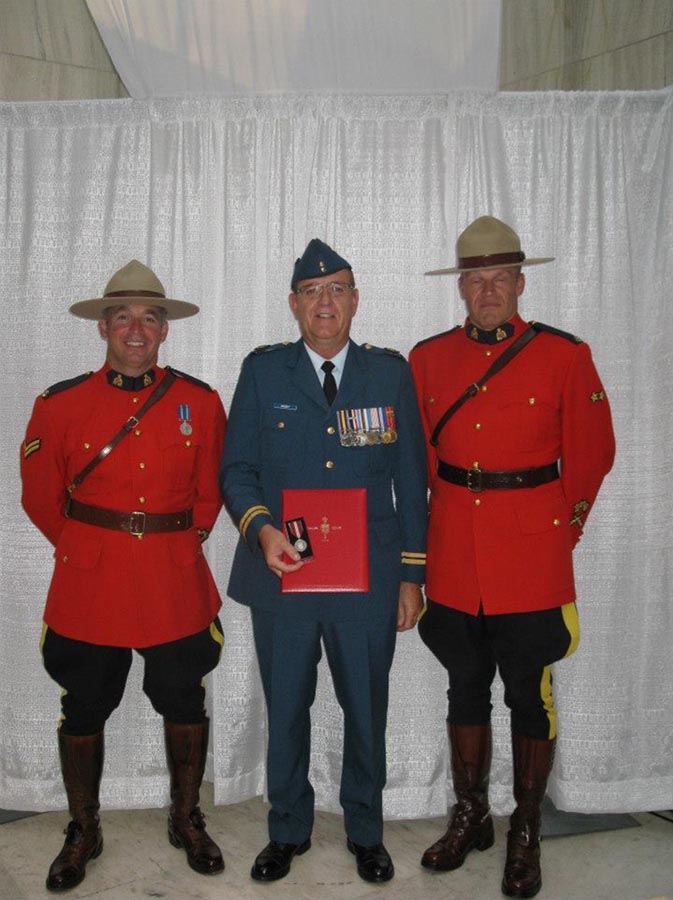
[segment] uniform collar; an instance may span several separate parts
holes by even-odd
[[[141,375],[135,377],[126,375],[111,368],[106,371],[106,379],[110,385],[119,389],[131,392],[137,392],[154,384],[157,378],[157,374],[155,370],[151,369]]]
[[[513,318],[494,329],[488,330],[482,329],[472,323],[468,316],[465,322],[465,334],[468,339],[476,343],[493,345],[502,343],[508,340],[517,333],[521,331],[521,326],[526,325],[517,313]]]
[[[350,344],[349,340],[342,349],[333,357],[329,360],[334,366],[333,373],[337,386],[339,385],[343,372]],[[322,364],[327,360],[303,342],[306,351],[312,363],[321,384],[324,378],[324,373],[321,368]]]

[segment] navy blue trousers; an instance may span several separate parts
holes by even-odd
[[[373,621],[316,622],[252,609],[253,631],[268,712],[267,792],[271,806],[268,819],[270,838],[278,842],[301,843],[311,835],[314,818],[314,793],[309,777],[311,730],[310,709],[315,697],[318,665],[324,647],[337,698],[344,715],[343,759],[340,792],[346,834],[356,843],[367,846],[381,842],[383,833],[382,792],[386,778],[385,736],[388,700],[388,679],[396,642],[396,621],[393,615]]]

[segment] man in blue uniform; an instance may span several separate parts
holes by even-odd
[[[382,792],[385,782],[385,737],[389,675],[397,632],[413,628],[422,608],[421,586],[425,572],[426,486],[423,434],[408,365],[397,352],[354,343],[348,336],[359,299],[350,264],[323,242],[314,238],[294,266],[289,304],[302,332],[299,342],[258,348],[245,359],[232,404],[221,472],[221,487],[226,505],[241,534],[227,591],[233,599],[251,607],[253,631],[267,705],[269,728],[267,767],[270,842],[256,858],[251,874],[255,880],[270,881],[286,876],[294,856],[309,850],[314,814],[314,793],[309,780],[310,708],[314,698],[321,644],[325,649],[337,697],[344,714],[344,744],[340,799],[344,812],[348,848],[356,857],[358,874],[367,881],[383,882],[393,877],[394,866],[382,842]],[[279,576],[298,570],[304,563],[281,529],[281,490],[290,489],[329,489],[366,488],[369,570],[368,592],[281,594]],[[387,434],[373,429],[376,410]]]

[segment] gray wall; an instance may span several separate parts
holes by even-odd
[[[126,97],[127,93],[101,40],[84,0],[0,0],[0,100],[14,101],[35,100],[58,100]]]
[[[503,0],[500,87],[505,90],[600,90],[660,88],[673,83],[673,0]],[[116,73],[84,0],[0,0],[0,100],[46,100],[125,97],[127,93]]]
[[[502,23],[500,87],[505,90],[635,90],[657,89],[673,84],[673,0],[503,0]]]

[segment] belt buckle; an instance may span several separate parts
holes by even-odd
[[[144,535],[145,527],[146,515],[144,511],[134,511],[130,513],[129,520],[129,534],[140,538]]]
[[[482,491],[482,472],[477,463],[467,470],[466,483],[467,488],[472,492],[478,493]]]

